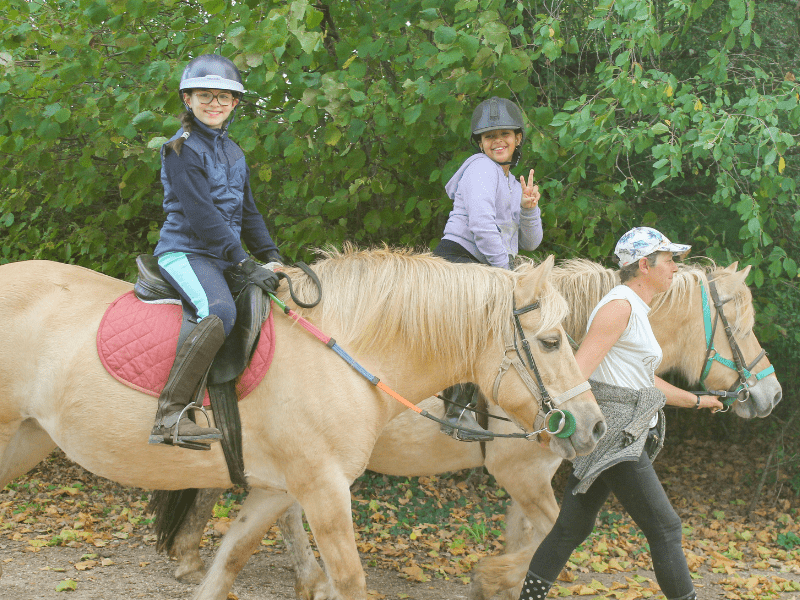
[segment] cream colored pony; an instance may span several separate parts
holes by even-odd
[[[499,439],[487,444],[484,459],[479,445],[456,442],[439,433],[436,425],[407,410],[391,421],[379,436],[367,469],[388,475],[415,476],[486,466],[513,499],[506,517],[506,554],[483,559],[476,567],[470,599],[487,599],[500,591],[507,600],[516,600],[529,561],[535,549],[550,529],[558,513],[558,506],[550,482],[562,459],[547,448],[522,444],[517,440]],[[748,361],[759,355],[761,348],[752,331],[754,316],[751,294],[744,282],[749,269],[737,271],[735,263],[726,269],[682,266],[668,292],[655,298],[650,316],[654,331],[665,354],[659,372],[678,371],[695,385],[703,366],[705,343],[700,286],[707,285],[710,274],[716,282],[722,300],[731,299],[725,306],[738,343]],[[583,340],[589,315],[596,304],[619,280],[616,272],[586,260],[568,260],[553,269],[552,279],[572,308],[565,320],[565,329],[578,341]],[[301,598],[334,598],[323,572],[315,561],[302,525],[302,510],[295,504],[279,521],[297,577],[297,590]],[[203,567],[197,547],[220,490],[202,490],[187,523],[178,533],[170,549],[179,562],[176,577],[183,580],[197,578]],[[781,398],[781,386],[772,374],[752,386],[748,401],[734,403],[734,411],[743,418],[766,417]],[[711,388],[726,389],[736,381],[736,373],[715,363],[706,382]],[[724,356],[731,357],[730,345],[719,327],[713,344]],[[442,401],[431,399],[419,404],[433,414],[442,414]],[[510,428],[501,421],[491,421],[491,428],[501,433]],[[770,363],[764,358],[755,365],[758,370],[764,370]],[[527,273],[534,265],[525,263],[518,271]],[[492,412],[502,415],[502,410],[491,407]]]
[[[207,453],[147,443],[157,400],[119,384],[101,365],[94,347],[98,326],[106,308],[132,285],[79,267],[32,260],[0,266],[0,313],[5,318],[0,334],[0,487],[26,472],[59,446],[69,458],[92,472],[126,485],[155,489],[223,488],[231,485],[219,444]],[[470,265],[455,265],[433,257],[385,250],[332,255],[314,265],[326,292],[322,304],[303,313],[385,383],[415,404],[456,381],[471,380],[489,390],[506,353],[504,341],[511,334],[512,299],[519,308],[538,301],[541,308],[521,315],[521,322],[546,385],[554,397],[584,381],[560,326],[567,304],[549,282],[552,259],[524,274]],[[405,408],[370,384],[309,333],[280,314],[275,317],[277,346],[271,370],[253,393],[241,402],[245,470],[251,491],[194,598],[201,600],[224,600],[237,574],[258,544],[264,532],[295,500],[303,506],[338,598],[366,600],[365,581],[354,539],[349,486],[365,469],[378,436],[386,424]],[[582,392],[562,405],[576,417],[577,431],[569,438],[550,438],[550,449],[567,458],[591,451],[604,431],[604,421],[590,392]],[[501,380],[498,404],[522,429],[530,431],[540,406],[515,372]],[[300,271],[291,271],[301,297],[314,298]],[[284,289],[280,297],[290,303]]]

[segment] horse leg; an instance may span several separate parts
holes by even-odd
[[[506,548],[503,554],[484,558],[476,566],[470,592],[470,600],[486,600],[499,593],[501,598],[512,600],[518,598],[530,559],[538,546],[551,529],[558,515],[559,509],[552,487],[551,480],[561,462],[560,458],[547,450],[528,447],[524,454],[519,454],[517,460],[509,460],[510,452],[501,454],[506,460],[502,463],[493,461],[487,455],[487,467],[513,499],[506,516]]]
[[[199,551],[199,545],[207,523],[213,514],[213,509],[219,496],[224,490],[220,488],[200,489],[196,498],[168,549],[169,556],[175,558],[178,564],[173,576],[179,581],[186,583],[197,584],[201,582],[206,570]]]
[[[57,447],[48,434],[32,419],[21,421],[16,421],[0,425],[0,491],[12,480],[26,473],[49,455]],[[0,564],[0,576],[2,576],[2,568]]]
[[[298,596],[305,600],[324,600],[336,598],[327,576],[316,561],[303,525],[302,508],[295,501],[277,521],[295,574],[295,590]],[[205,567],[199,552],[199,544],[207,522],[211,515],[217,500],[223,489],[204,489],[199,491],[196,499],[168,550],[170,556],[177,559],[178,565],[174,573],[175,578],[184,583],[200,584],[205,573]]]
[[[352,517],[349,486],[347,480],[333,481],[328,477],[328,485],[321,485],[321,477],[312,479],[316,486],[312,494],[305,496],[299,495],[298,500],[303,508],[315,539],[326,570],[334,586],[336,597],[348,600],[366,600],[366,580],[356,545]]]
[[[298,596],[304,600],[323,600],[336,598],[336,594],[330,584],[329,579],[316,560],[303,525],[302,508],[296,501],[278,520],[278,525],[281,531],[295,575],[295,590]]]
[[[265,532],[292,503],[294,499],[286,493],[254,488],[249,493],[229,531],[225,535],[209,570],[193,596],[194,600],[225,600],[236,577],[258,546]]]
[[[0,489],[16,478],[26,473],[44,459],[55,449],[56,445],[47,433],[32,418],[21,421],[16,421],[0,425]]]

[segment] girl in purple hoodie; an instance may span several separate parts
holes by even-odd
[[[542,228],[539,204],[540,193],[533,180],[534,172],[531,168],[527,182],[523,175],[517,181],[510,173],[510,168],[519,162],[521,145],[524,140],[524,125],[520,109],[510,100],[494,97],[477,105],[471,120],[472,140],[480,151],[467,159],[446,185],[446,192],[453,201],[453,207],[444,230],[444,235],[433,253],[452,262],[473,262],[509,269],[519,249],[534,250],[542,241]],[[489,441],[492,435],[479,425],[470,409],[475,408],[479,389],[472,383],[454,385],[442,393],[447,407],[444,419],[450,424],[441,426],[442,432],[462,441]]]

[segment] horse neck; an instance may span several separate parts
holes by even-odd
[[[615,286],[619,284],[619,278],[613,270],[601,268],[599,264],[578,259],[564,261],[562,266],[553,269],[553,281],[557,288],[567,300],[570,306],[570,312],[562,324],[566,332],[578,345],[584,339],[590,314],[602,298]]]
[[[657,297],[649,316],[649,321],[663,353],[662,361],[658,371],[662,373],[673,370],[680,372],[690,384],[698,382],[704,359],[706,348],[702,308],[701,285],[699,281],[692,281],[683,295],[672,302],[659,303]],[[702,277],[703,283],[706,277]]]

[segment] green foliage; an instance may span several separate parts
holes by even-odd
[[[0,263],[37,257],[77,263],[117,276],[132,276],[134,256],[153,248],[162,219],[158,147],[179,128],[177,84],[184,63],[200,53],[219,52],[232,58],[244,74],[247,92],[230,132],[247,154],[255,197],[286,257],[309,259],[314,247],[348,241],[429,247],[437,242],[451,205],[442,187],[469,153],[469,118],[476,103],[494,94],[515,99],[524,109],[529,123],[519,173],[533,167],[543,193],[544,253],[606,258],[619,234],[635,224],[655,225],[673,239],[692,241],[695,252],[726,264],[737,259],[751,266],[763,334],[788,357],[800,358],[797,322],[800,221],[797,190],[800,111],[796,23],[779,1],[593,0],[502,2],[498,0],[415,0],[349,3],[203,0],[198,3],[144,0],[0,0],[0,242]]]
[[[778,534],[777,539],[777,544],[787,550],[791,550],[796,546],[800,547],[800,536],[793,532],[789,531],[787,532]]]

